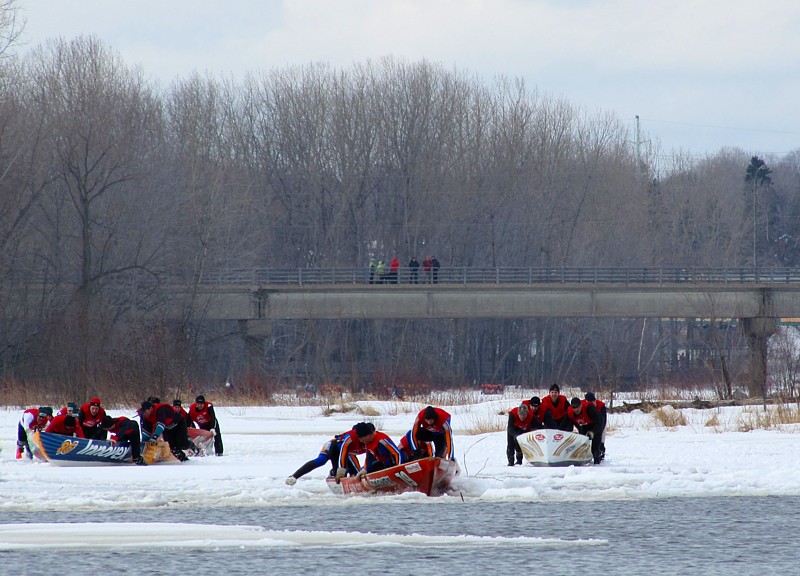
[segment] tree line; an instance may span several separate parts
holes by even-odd
[[[721,356],[737,379],[746,371],[746,347],[740,333],[726,321],[546,319],[419,321],[342,320],[276,323],[266,339],[243,338],[239,325],[210,321],[191,297],[175,315],[170,295],[177,284],[191,295],[207,275],[235,268],[367,267],[369,258],[437,256],[443,266],[570,266],[769,267],[798,265],[800,150],[779,158],[759,157],[735,148],[702,158],[663,153],[655,142],[636,150],[626,122],[607,112],[592,113],[507,77],[488,83],[471,74],[430,62],[385,58],[342,69],[320,64],[253,72],[240,82],[192,73],[162,88],[96,38],[54,39],[21,55],[8,48],[0,61],[0,323],[0,368],[3,380],[74,399],[109,389],[121,400],[140,399],[142,391],[167,396],[193,382],[205,387],[228,380],[252,390],[268,391],[309,381],[369,390],[473,385],[489,381],[531,385],[568,382],[594,389],[611,389],[678,378],[722,381]]]

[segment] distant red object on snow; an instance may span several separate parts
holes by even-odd
[[[481,393],[485,395],[498,394],[503,394],[505,386],[502,384],[481,384],[480,389]]]

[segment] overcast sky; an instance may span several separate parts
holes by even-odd
[[[128,2],[102,0],[17,0],[27,21],[23,51],[50,38],[95,35],[166,87],[172,79],[197,71],[241,78],[245,72],[320,61],[340,68],[389,55],[412,61],[424,59],[477,75],[490,82],[498,75],[524,78],[528,86],[550,96],[563,98],[589,112],[612,111],[633,130],[638,114],[643,139],[660,140],[664,153],[679,150],[697,155],[714,154],[723,146],[739,147],[752,154],[781,156],[800,147],[800,2],[794,0],[388,0],[139,0]]]

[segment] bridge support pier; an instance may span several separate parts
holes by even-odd
[[[244,341],[247,364],[247,371],[252,374],[259,374],[263,372],[264,368],[264,353],[266,340],[272,336],[272,327],[271,322],[263,320],[239,320],[239,329]]]
[[[749,389],[750,396],[762,396],[766,401],[767,357],[767,350],[768,338],[777,331],[777,319],[768,317],[741,318],[743,334],[747,337],[749,352],[749,372],[750,376]]]

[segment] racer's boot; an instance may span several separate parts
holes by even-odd
[[[23,449],[22,447],[18,445],[16,448],[16,458],[17,460],[22,459],[23,453]]]
[[[139,456],[133,459],[133,463],[140,466],[147,466],[147,464],[142,457],[143,456]]]
[[[182,450],[176,449],[172,451],[173,456],[181,462],[185,462],[188,461],[188,457],[186,455]]]

